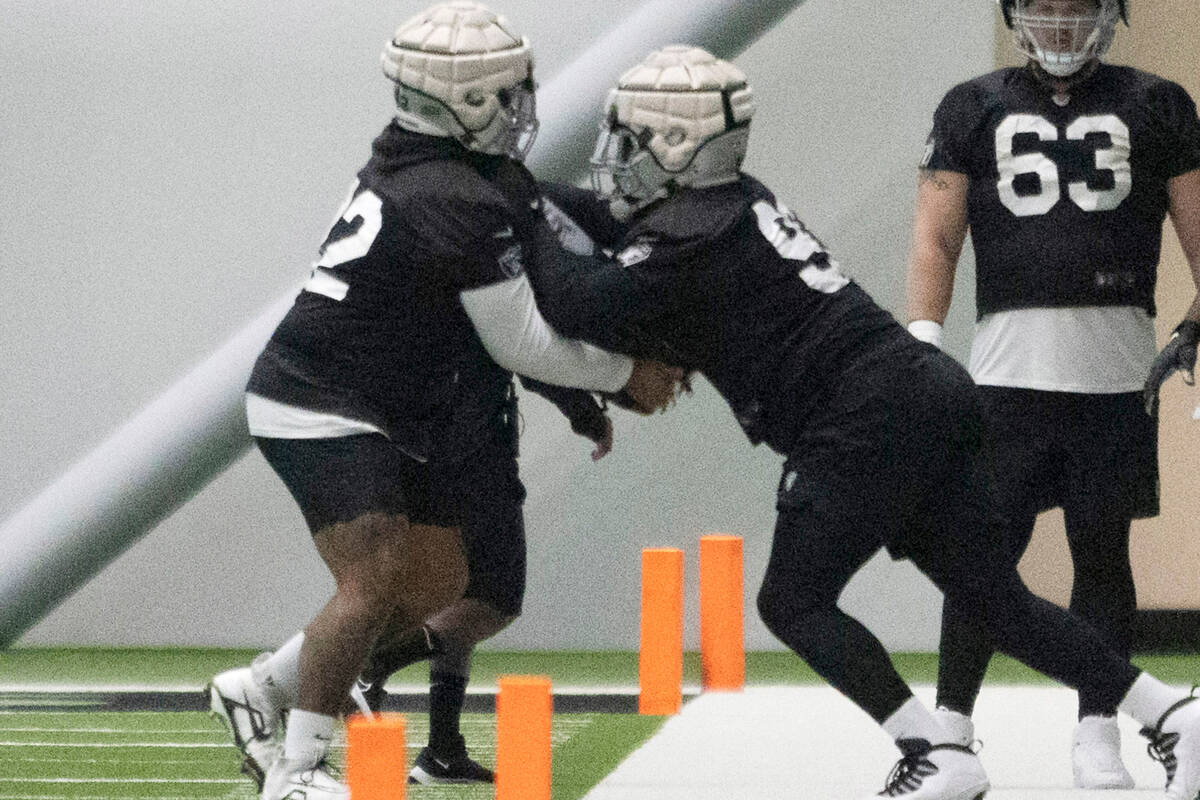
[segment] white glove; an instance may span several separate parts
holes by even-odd
[[[931,320],[915,320],[908,324],[907,329],[910,334],[920,341],[932,344],[940,349],[942,348],[943,328],[941,324]]]

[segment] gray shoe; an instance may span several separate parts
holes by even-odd
[[[1072,762],[1075,787],[1085,789],[1130,789],[1134,787],[1134,781],[1121,760],[1120,747],[1120,736],[1116,717],[1095,715],[1084,717],[1075,729],[1072,746]]]
[[[243,755],[242,771],[253,780],[258,788],[262,789],[265,775],[282,751],[282,710],[271,702],[265,689],[255,680],[250,666],[222,672],[213,678],[207,688],[211,714],[221,720],[231,733],[233,743]]]

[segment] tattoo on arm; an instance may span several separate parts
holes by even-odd
[[[949,182],[938,177],[936,170],[925,168],[920,168],[919,173],[918,184],[923,185],[928,183],[932,183],[934,189],[941,191],[946,190],[949,186]]]

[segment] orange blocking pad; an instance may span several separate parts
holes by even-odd
[[[498,680],[498,693],[496,701],[497,742],[496,747],[496,800],[551,800],[551,730],[552,708],[551,681],[545,676],[500,676]]]
[[[383,713],[374,721],[356,713],[347,723],[346,779],[353,800],[404,800],[407,780],[405,752],[405,725],[403,715],[398,713]]]
[[[745,678],[743,587],[743,542],[741,537],[724,535],[707,535],[700,538],[700,618],[701,670],[702,688],[706,690],[740,690],[744,688]]]
[[[683,586],[684,564],[683,551],[675,548],[647,548],[642,551],[642,590],[639,671],[639,713],[646,715],[670,715],[679,712],[682,702],[683,632]]]

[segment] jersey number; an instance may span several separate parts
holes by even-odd
[[[349,287],[345,282],[318,268],[330,268],[367,255],[382,226],[382,201],[372,190],[366,189],[356,195],[352,193],[340,210],[321,249],[319,258],[313,265],[313,272],[303,289],[340,301],[344,299]]]
[[[1001,202],[1016,216],[1031,216],[1045,214],[1060,200],[1062,194],[1058,165],[1044,153],[1035,152],[1013,155],[1013,140],[1019,134],[1035,134],[1040,141],[1057,141],[1060,134],[1056,126],[1041,116],[1032,114],[1014,114],[1005,118],[996,131],[995,138],[997,162],[999,173],[998,189]],[[1084,180],[1071,182],[1067,185],[1068,196],[1083,211],[1106,211],[1116,209],[1131,192],[1132,176],[1129,160],[1130,138],[1128,126],[1113,114],[1079,117],[1065,129],[1066,139],[1083,142],[1090,133],[1108,134],[1111,145],[1095,151],[1095,170],[1112,174],[1113,188],[1101,190],[1091,189]],[[1015,178],[1025,174],[1038,175],[1040,190],[1034,194],[1019,195],[1014,188]]]
[[[812,289],[825,293],[834,293],[850,282],[840,271],[839,267],[821,244],[804,226],[797,216],[783,204],[776,206],[764,200],[760,200],[753,205],[760,232],[783,258],[800,262],[799,276]]]

